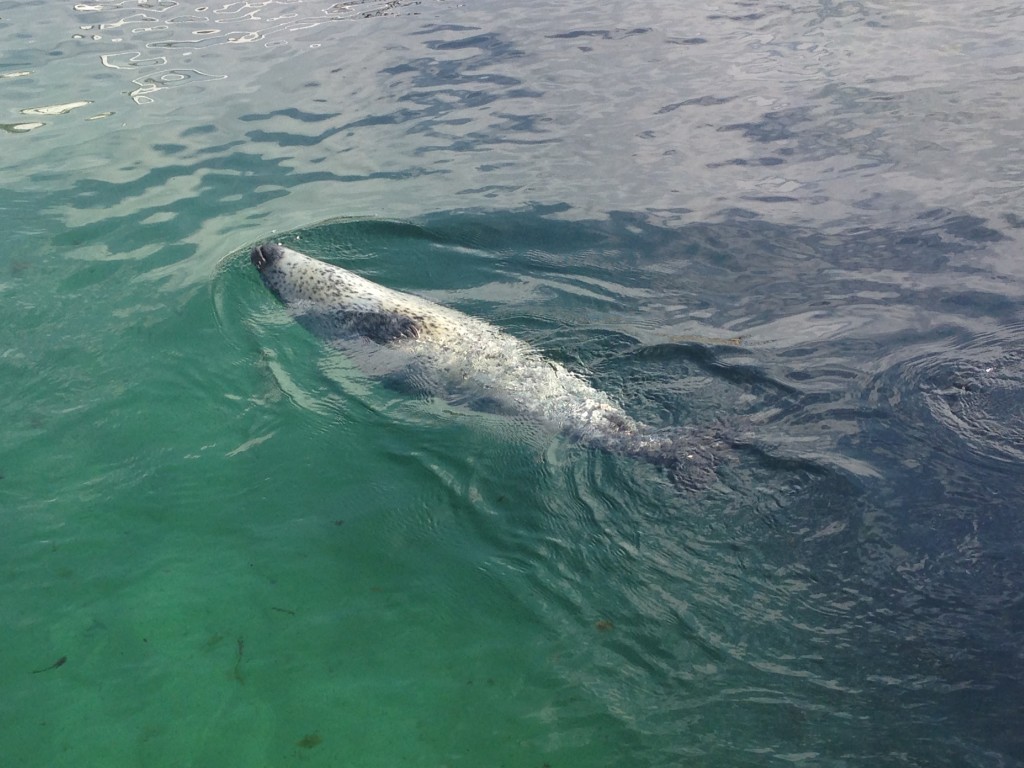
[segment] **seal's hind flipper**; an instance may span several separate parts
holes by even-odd
[[[626,452],[664,470],[674,486],[683,490],[694,492],[704,490],[713,485],[718,479],[717,469],[721,449],[726,443],[717,429],[696,427],[664,429],[638,437],[634,443],[623,446]]]
[[[717,474],[718,458],[710,445],[704,444],[695,444],[691,441],[667,461],[666,466],[667,474],[673,485],[684,490],[694,492],[705,490],[716,483],[719,479]]]

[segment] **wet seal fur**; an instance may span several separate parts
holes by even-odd
[[[253,247],[250,258],[268,289],[288,308],[299,323],[331,345],[349,351],[358,347],[360,362],[372,374],[404,380],[419,389],[471,407],[531,418],[583,443],[610,452],[634,456],[667,470],[675,483],[685,487],[703,487],[714,477],[713,438],[701,437],[680,429],[658,429],[633,419],[607,396],[561,365],[546,358],[524,342],[483,321],[412,294],[395,291],[365,279],[345,269],[314,259],[280,244],[268,243]]]

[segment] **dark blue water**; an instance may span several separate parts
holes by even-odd
[[[1024,398],[1022,83],[1024,16],[1015,6],[695,5],[248,2],[222,5],[0,3],[2,136],[0,323],[0,585],[0,751],[16,765],[703,766],[768,765],[1012,766],[1024,764],[1022,635]],[[710,487],[681,493],[658,468],[577,446],[536,426],[391,390],[304,332],[264,289],[246,257],[251,244],[275,237],[297,238],[306,252],[492,322],[580,373],[644,422],[730,434]]]

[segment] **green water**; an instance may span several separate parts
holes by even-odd
[[[248,261],[248,243],[212,259],[207,280],[176,283],[133,258],[74,260],[58,236],[35,252],[13,249],[6,266],[3,377],[3,612],[9,631],[3,649],[3,749],[20,765],[677,765],[757,765],[765,758],[838,765],[871,734],[881,734],[868,751],[889,760],[934,728],[935,710],[903,723],[896,713],[933,697],[936,682],[917,692],[918,668],[903,652],[904,632],[940,659],[944,634],[926,603],[895,642],[872,617],[877,599],[903,600],[888,582],[892,532],[882,509],[849,474],[815,461],[759,461],[738,451],[722,457],[719,483],[697,494],[680,493],[654,467],[571,445],[529,423],[468,411],[387,388],[306,333],[266,291]],[[699,423],[718,411],[783,402],[748,364],[749,352],[725,340],[642,346],[607,325],[616,307],[630,307],[676,253],[702,248],[700,233],[597,222],[569,223],[525,213],[436,214],[419,223],[344,218],[289,233],[311,253],[489,319],[580,370],[652,424]],[[631,331],[658,337],[666,310],[653,300]],[[96,233],[115,252],[121,235]]]
[[[560,668],[578,655],[580,644],[599,642],[592,621],[581,621],[570,636],[559,635],[518,603],[503,556],[473,532],[481,513],[457,494],[467,477],[405,460],[407,435],[387,431],[388,420],[316,374],[322,350],[295,327],[278,329],[290,339],[284,364],[242,327],[225,330],[218,320],[215,296],[254,317],[273,310],[253,275],[229,260],[211,287],[167,292],[128,278],[126,265],[106,261],[68,269],[59,254],[43,252],[7,269],[3,364],[5,437],[2,456],[4,520],[2,613],[6,624],[2,712],[5,761],[22,765],[270,765],[294,760],[325,765],[621,764],[627,747],[592,693],[567,682]],[[450,450],[484,451],[484,438],[458,423],[436,439]],[[277,377],[300,375],[310,408],[290,398]]]
[[[760,516],[783,501],[775,492],[755,503],[746,491],[681,495],[653,468],[577,448],[531,425],[466,411],[387,389],[366,377],[299,327],[262,287],[243,247],[217,260],[206,283],[169,287],[129,258],[76,262],[60,247],[10,259],[4,293],[19,306],[4,327],[3,570],[2,612],[12,630],[4,647],[3,748],[19,764],[58,765],[561,765],[570,766],[671,764],[731,721],[735,700],[754,696],[745,637],[754,625],[788,645],[776,609],[762,619],[751,607],[791,599],[743,573],[759,555]],[[555,224],[536,215],[435,216],[425,225],[344,219],[295,233],[308,248],[397,287],[411,287],[504,324],[631,399],[632,411],[656,420],[668,401],[679,419],[688,408],[666,385],[707,380],[669,375],[680,360],[664,357],[659,381],[617,354],[615,334],[587,332],[585,318],[612,303],[629,305],[598,278],[621,259],[621,237],[601,227]],[[774,713],[745,736],[741,752],[777,739]],[[540,279],[534,292],[520,282],[523,265]],[[662,403],[638,395],[662,389]],[[736,661],[748,682],[736,688]],[[477,266],[456,273],[459,259]],[[583,251],[591,265],[570,262]]]

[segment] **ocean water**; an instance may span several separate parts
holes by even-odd
[[[1010,3],[640,3],[444,1],[39,2],[0,2],[0,515],[0,763],[23,766],[616,766],[1024,766],[1024,311],[1024,10]],[[585,449],[534,425],[402,393],[368,377],[301,329],[263,288],[247,257],[252,244],[274,238],[297,240],[308,253],[490,321],[582,374],[639,418],[662,427],[728,430],[712,485],[683,492],[654,467]]]

